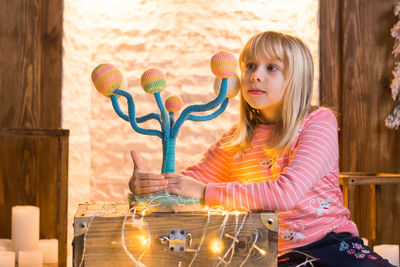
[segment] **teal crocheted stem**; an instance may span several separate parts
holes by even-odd
[[[188,117],[190,113],[197,112],[204,112],[212,109],[216,107],[222,103],[226,97],[227,93],[227,84],[228,86],[227,78],[223,78],[221,83],[221,87],[218,96],[213,100],[205,104],[192,105],[185,108],[182,112],[180,116],[173,127],[173,129],[171,135],[172,138],[176,138],[183,123]]]
[[[183,123],[187,119],[194,121],[204,121],[213,119],[221,114],[226,108],[229,101],[226,97],[227,91],[227,78],[222,79],[220,92],[216,98],[206,104],[198,105],[192,105],[184,109],[177,121],[174,123],[174,115],[171,111],[168,115],[165,107],[159,92],[153,94],[161,115],[153,113],[137,118],[135,116],[135,107],[133,99],[131,95],[123,90],[117,88],[114,92],[115,95],[111,96],[112,103],[115,111],[122,119],[129,121],[133,129],[140,134],[153,135],[160,137],[162,139],[163,153],[163,160],[161,173],[175,172],[175,152],[176,138]],[[141,128],[137,123],[143,122],[151,119],[155,119],[161,123],[161,131]],[[120,109],[116,95],[120,95],[126,98],[128,103],[128,115],[124,114]],[[218,106],[219,104],[221,106],[211,114],[207,115],[192,115],[193,112],[204,112],[212,109]]]
[[[173,112],[169,112],[170,122],[170,130],[171,132],[174,124],[175,116]]]
[[[131,95],[125,91],[120,89],[116,89],[114,92],[115,94],[123,96],[127,99],[128,104],[128,108],[129,120],[132,128],[137,132],[141,134],[150,135],[154,135],[159,137],[162,138],[162,134],[160,131],[156,130],[143,129],[137,125],[135,115],[135,107],[133,99]]]
[[[129,116],[122,112],[122,110],[120,108],[117,97],[115,95],[111,95],[111,99],[113,107],[118,116],[126,121],[130,122],[129,121]]]
[[[129,116],[124,113],[120,108],[117,97],[115,95],[111,95],[111,99],[113,107],[118,116],[128,122],[130,122]],[[156,120],[161,124],[161,119],[159,114],[153,113],[149,113],[149,114],[139,117],[136,118],[136,122],[139,123],[145,122],[151,119],[155,119]]]
[[[163,138],[162,141],[163,150],[163,154],[162,173],[171,173],[175,172],[175,139]]]
[[[204,121],[211,120],[215,118],[224,112],[229,102],[229,100],[230,99],[226,98],[219,108],[211,114],[207,115],[197,115],[189,114],[187,120],[198,121]]]
[[[161,114],[161,124],[163,136],[163,139],[168,139],[170,136],[170,122],[168,114],[164,105],[163,101],[159,92],[155,93],[154,94],[154,95],[156,102]]]

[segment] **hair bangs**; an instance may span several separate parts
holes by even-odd
[[[274,58],[282,61],[286,66],[287,62],[287,57],[285,54],[282,43],[281,37],[279,33],[271,32],[265,32],[264,34],[253,36],[242,50],[239,60],[240,64],[240,67],[242,71],[245,69],[245,64],[250,60],[256,58],[265,57]]]

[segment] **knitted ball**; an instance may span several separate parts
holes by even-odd
[[[152,68],[147,70],[142,74],[141,79],[141,85],[145,92],[152,94],[159,92],[160,92],[166,88],[166,77],[164,73],[160,70],[155,68]]]
[[[165,100],[165,106],[168,112],[176,113],[179,112],[183,105],[183,101],[182,100],[178,95],[169,95]]]
[[[210,64],[212,72],[218,77],[221,78],[227,78],[231,76],[235,73],[236,63],[234,55],[229,52],[223,51],[221,51],[214,55],[211,59]]]
[[[230,77],[228,78],[227,85],[227,95],[226,97],[230,99],[235,97],[239,91],[240,85],[240,80],[237,74],[235,73]],[[222,79],[218,77],[215,77],[214,82],[214,91],[216,95],[218,95],[220,90]]]
[[[91,77],[92,81],[98,92],[108,97],[111,96],[116,89],[119,89],[124,82],[124,78],[122,73],[116,67],[111,64],[99,64],[92,72]]]

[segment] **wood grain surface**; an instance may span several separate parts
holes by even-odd
[[[321,63],[321,101],[323,105],[338,107],[340,152],[340,172],[400,173],[400,132],[386,128],[384,121],[385,117],[392,112],[394,105],[390,93],[390,86],[394,64],[392,52],[394,41],[389,32],[397,21],[393,11],[397,1],[393,0],[376,1],[372,0],[333,0],[331,1],[320,1]],[[379,185],[374,192],[376,198],[377,230],[375,243],[400,243],[400,228],[396,226],[400,220],[400,185]],[[358,226],[361,236],[371,236],[371,219],[370,210],[374,208],[370,200],[370,185],[360,185],[355,187],[355,196],[356,208],[352,211],[352,217]]]
[[[66,266],[67,250],[67,210],[68,180],[68,130],[53,130],[47,135],[45,130],[23,129],[0,129],[0,149],[1,153],[0,168],[0,237],[11,238],[11,210],[14,205],[33,205],[40,208],[40,239],[52,239],[54,238],[59,240],[59,266]]]
[[[195,259],[192,266],[216,266],[219,254],[212,251],[213,241],[218,243],[221,232],[221,228],[225,215],[210,214],[210,222],[207,226],[208,212],[192,212],[174,213],[154,212],[143,217],[143,221],[148,227],[151,233],[149,249],[145,250],[146,246],[142,242],[147,239],[148,233],[143,225],[141,229],[131,224],[131,213],[129,216],[125,228],[125,243],[129,252],[137,259],[145,251],[141,260],[146,266],[188,266],[194,257],[194,253],[201,243],[203,233],[205,233],[205,238]],[[122,248],[121,234],[124,217],[120,215],[98,216],[90,216],[95,211],[82,213],[78,210],[74,223],[77,228],[81,225],[86,225],[84,231],[75,232],[74,247],[74,266],[79,266],[84,254],[84,266],[108,267],[115,266],[132,266],[133,263]],[[229,266],[240,266],[249,254],[244,266],[277,266],[277,237],[278,233],[267,229],[262,220],[261,213],[253,213],[249,215],[242,214],[237,217],[233,215],[229,216],[221,238],[222,247],[222,257],[233,242],[234,244],[234,253]],[[184,252],[170,251],[168,243],[162,244],[159,237],[169,236],[171,229],[183,229],[192,236],[192,244],[187,246]],[[235,236],[235,226],[238,230],[244,219],[244,224],[237,237],[238,241],[235,244],[231,238],[224,235]],[[251,248],[255,240],[258,247],[266,251],[264,256],[257,249]],[[269,213],[271,217],[277,220],[277,214]],[[222,261],[220,266],[227,266]],[[225,260],[229,261],[229,253]]]
[[[61,53],[63,0],[46,1],[42,0],[18,0],[14,1],[0,0],[0,101],[0,128],[61,128],[61,63],[62,57]]]

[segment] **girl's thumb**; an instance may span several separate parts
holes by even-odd
[[[135,151],[131,150],[133,151],[130,151],[130,152],[134,166],[134,172],[135,170],[139,170],[141,169],[141,165],[139,159],[139,158]]]

